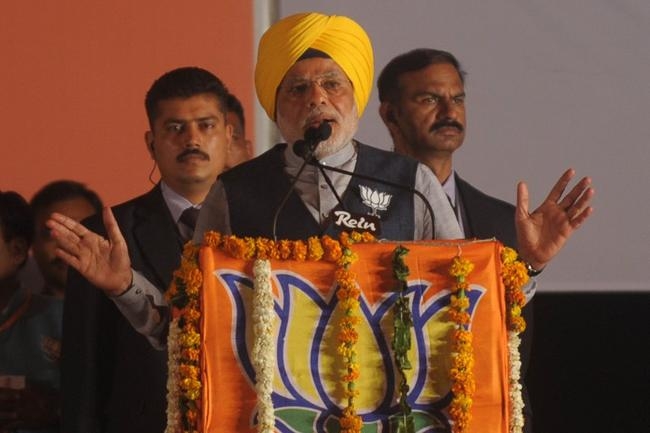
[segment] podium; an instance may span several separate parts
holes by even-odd
[[[325,257],[342,251],[327,251],[333,244],[311,239],[297,245],[213,235],[201,248],[187,245],[183,261],[168,295],[174,307],[174,319],[170,327],[169,431],[233,432],[254,433],[265,419],[272,426],[266,431],[287,432],[341,432],[341,417],[349,401],[351,380],[355,412],[362,432],[390,432],[391,418],[400,417],[400,372],[394,357],[395,303],[402,296],[412,315],[408,360],[412,367],[403,371],[408,390],[403,395],[409,407],[411,422],[417,432],[457,432],[506,433],[512,431],[512,393],[518,391],[517,360],[512,348],[514,333],[508,331],[508,304],[503,276],[503,246],[496,241],[392,242],[353,243],[341,250],[354,256],[345,266],[359,292],[354,330],[356,336],[353,361],[341,355],[343,309],[340,296],[341,260]],[[449,309],[459,280],[450,275],[450,266],[458,256],[474,267],[465,279],[468,322],[463,328],[471,335],[471,369],[468,419],[461,425],[450,409],[454,396],[454,333],[459,327]],[[393,274],[394,252],[399,245],[409,249],[403,259],[409,270],[402,293]],[[260,307],[256,292],[265,279],[268,293],[266,307]],[[351,378],[348,372],[352,361],[358,374]],[[264,378],[255,368],[266,363]],[[265,385],[266,401],[259,394]]]

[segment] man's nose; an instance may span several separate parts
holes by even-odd
[[[184,137],[183,143],[185,147],[198,147],[201,142],[201,137],[200,130],[197,125],[192,124],[188,124],[184,132]]]
[[[327,100],[327,93],[320,84],[319,82],[315,81],[311,81],[309,84],[309,88],[307,93],[308,101],[308,105],[311,106],[319,105],[323,103]]]

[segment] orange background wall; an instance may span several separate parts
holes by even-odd
[[[29,200],[35,191],[49,181],[64,178],[81,181],[99,193],[107,205],[113,205],[144,192],[152,186],[147,177],[153,165],[145,147],[143,136],[148,126],[144,109],[144,96],[153,81],[164,72],[180,66],[201,66],[217,74],[243,103],[247,117],[247,135],[253,139],[253,19],[252,2],[237,0],[194,0],[187,2],[164,0],[115,0],[108,2],[81,0],[4,2],[0,22],[0,190],[16,190]]]

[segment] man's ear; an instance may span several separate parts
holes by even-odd
[[[226,136],[227,140],[226,147],[226,152],[231,152],[232,150],[233,137],[234,129],[233,125],[229,123],[225,123],[226,131]]]
[[[388,102],[381,102],[379,109],[379,113],[382,120],[388,129],[392,137],[395,137],[395,134],[399,132],[399,127],[397,121],[395,112],[395,108]]]
[[[152,132],[150,131],[146,131],[144,137],[147,149],[151,157],[151,158],[155,160],[155,150],[154,137]]]
[[[26,261],[28,256],[29,246],[26,240],[22,238],[13,238],[9,243],[9,249],[11,253],[11,261],[15,264],[17,268]]]

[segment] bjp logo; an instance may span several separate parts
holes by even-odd
[[[320,432],[339,433],[338,418],[345,403],[340,377],[344,368],[336,353],[339,312],[334,287],[324,290],[316,287],[303,277],[288,271],[274,271],[276,327],[276,366],[273,396],[277,432]],[[449,350],[449,334],[453,326],[445,317],[450,298],[449,290],[437,288],[431,297],[432,286],[427,281],[411,281],[407,293],[413,317],[412,346],[409,355],[413,368],[407,371],[409,386],[408,402],[412,408],[418,432],[450,431],[445,409],[451,401],[449,371],[451,360]],[[356,407],[364,422],[363,433],[388,432],[388,417],[398,412],[396,368],[392,357],[391,342],[393,330],[392,307],[398,295],[389,291],[372,303],[363,295],[360,301],[363,318],[358,328],[359,340],[357,348],[362,375],[355,384],[361,392],[356,401]],[[250,356],[253,338],[250,322],[253,283],[246,275],[221,271],[219,276],[227,287],[233,310],[233,330],[232,341],[243,371],[252,384],[256,380]],[[486,289],[472,286],[469,311],[472,316]],[[254,424],[254,414],[250,416]]]

